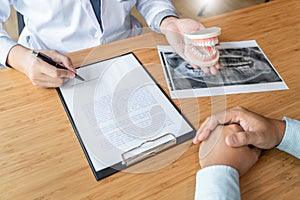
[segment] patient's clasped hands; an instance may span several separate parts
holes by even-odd
[[[246,146],[235,148],[228,146],[225,142],[225,138],[232,133],[242,131],[242,129],[239,125],[234,124],[230,125],[224,126],[219,126],[214,129],[209,137],[200,145],[199,154],[200,165],[202,169],[209,166],[218,165],[226,165],[231,167],[237,170],[241,176],[247,172],[257,161],[260,155],[261,150],[255,147],[253,148]],[[213,135],[217,135],[217,137],[212,137]]]
[[[193,141],[194,145],[203,142],[200,146],[199,155],[201,168],[213,165],[225,165],[230,166],[238,170],[239,174],[242,175],[248,171],[256,162],[260,154],[260,150],[257,148],[264,149],[270,149],[281,143],[285,130],[285,122],[280,120],[272,119],[262,116],[241,107],[236,107],[226,111],[214,114],[206,119],[199,129]],[[252,144],[254,148],[247,147]]]

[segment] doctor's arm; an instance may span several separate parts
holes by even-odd
[[[195,68],[199,68],[197,65],[193,64],[193,62],[186,57],[184,53],[185,44],[184,39],[184,34],[190,33],[195,31],[200,30],[205,28],[202,24],[194,20],[186,18],[181,18],[183,19],[172,17],[165,17],[161,23],[160,28],[161,31],[165,36],[169,43],[178,54],[188,62],[191,66]],[[219,63],[218,63],[213,66],[201,66],[200,68],[206,73],[210,73],[214,75],[216,75],[218,70],[220,67]],[[200,47],[197,46],[193,48],[202,48],[204,47]],[[203,51],[197,51],[200,53]],[[214,54],[210,55],[214,57]]]
[[[10,8],[10,4],[8,0],[0,0],[0,40],[0,63],[3,65],[5,65],[7,56],[10,50],[13,46],[17,45],[17,43],[11,39],[7,32],[3,29],[3,25],[2,23],[8,19],[10,15],[11,10]]]
[[[246,173],[256,162],[260,154],[260,150],[256,148],[251,149],[247,146],[238,148],[234,148],[230,147],[225,144],[225,137],[229,134],[236,131],[240,131],[241,127],[237,125],[231,125],[227,126],[219,126],[213,131],[214,137],[210,137],[200,145],[199,154],[200,165],[202,169],[198,171],[196,179],[196,184],[195,199],[200,199],[213,200],[217,199],[232,200],[240,199],[239,177]]]
[[[150,1],[146,0],[137,0],[137,8],[148,24],[152,30],[164,34],[169,43],[178,54],[188,62],[190,63],[193,68],[199,68],[188,60],[184,54],[184,34],[199,30],[205,28],[202,24],[194,20],[190,19],[180,19],[178,15],[174,6],[173,5],[171,0],[154,0]],[[202,67],[201,68],[205,73],[209,73],[216,74],[220,67],[219,63],[214,66]]]
[[[32,50],[25,47],[12,40],[6,31],[2,28],[2,23],[7,20],[10,14],[10,4],[8,0],[0,0],[0,63],[13,68],[25,74],[30,80],[33,84],[42,87],[59,87],[67,80],[74,77],[75,68],[69,58],[55,51],[39,51],[44,53],[50,57],[57,62],[63,65],[74,72],[70,72],[69,70],[58,69],[38,59],[33,55]]]
[[[75,68],[69,58],[61,54],[56,51],[48,50],[37,50],[37,52],[41,52],[45,54],[51,58],[58,63],[68,68],[70,70],[59,69],[45,62],[38,58],[34,55],[32,50],[22,46],[23,45],[15,45],[10,49],[7,57],[6,64],[7,65],[25,74],[29,78],[33,85],[45,88],[50,88],[59,87],[65,83],[69,78],[74,78],[75,76],[74,71],[75,73]]]

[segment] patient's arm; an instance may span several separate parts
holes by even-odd
[[[234,168],[238,171],[240,176],[246,173],[257,161],[260,154],[260,150],[256,148],[250,148],[247,146],[237,148],[229,147],[225,142],[225,138],[229,133],[235,132],[242,131],[242,128],[238,125],[232,124],[225,126],[219,126],[210,134],[209,138],[202,142],[200,146],[199,153],[200,166],[203,168],[210,166],[217,165],[226,165]]]

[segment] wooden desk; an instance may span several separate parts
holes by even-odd
[[[54,89],[40,89],[32,86],[25,76],[11,69],[0,70],[0,138],[1,142],[0,153],[0,199],[193,199],[195,188],[195,173],[199,170],[198,157],[198,145],[193,145],[175,162],[161,170],[145,174],[133,174],[120,172],[97,183],[71,126],[56,92]],[[269,117],[280,118],[285,115],[293,118],[300,119],[300,72],[299,68],[300,58],[300,4],[299,0],[281,0],[211,18],[203,21],[206,26],[220,26],[223,31],[220,41],[234,41],[255,39],[264,51],[288,85],[290,89],[286,91],[281,91],[233,95],[226,95],[226,104],[228,108],[238,105],[246,107]],[[272,149],[265,152],[259,161],[246,175],[241,178],[241,187],[242,199],[297,199],[300,195],[300,162],[295,158],[276,149]],[[107,45],[94,49],[90,49],[70,54],[75,64],[79,65],[133,50],[140,59],[163,87],[164,79],[155,46],[167,43],[162,36],[154,33],[150,33],[139,37]],[[182,110],[195,127],[199,126],[198,122],[210,115],[212,101],[217,102],[219,98],[200,98],[175,101],[178,105],[189,105]]]

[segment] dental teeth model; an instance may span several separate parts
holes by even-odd
[[[204,66],[208,67],[213,66],[218,62],[219,58],[219,53],[215,46],[219,43],[217,36],[221,35],[221,28],[217,27],[213,27],[205,29],[204,29],[186,34],[184,35],[185,41],[185,51],[184,53],[187,59],[192,63],[200,67]]]

